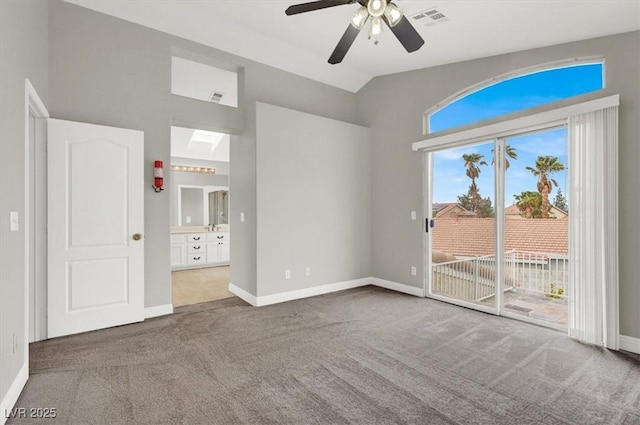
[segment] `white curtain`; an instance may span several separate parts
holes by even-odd
[[[569,117],[569,173],[572,189],[569,194],[570,248],[569,336],[584,342],[618,349],[618,198],[618,105],[599,110]]]

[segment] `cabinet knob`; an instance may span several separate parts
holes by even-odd
[[[139,233],[135,233],[134,235],[133,233],[132,239],[136,241],[140,240],[142,237],[143,236]]]

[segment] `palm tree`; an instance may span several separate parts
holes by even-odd
[[[541,195],[542,199],[541,208],[542,218],[549,218],[549,195],[553,187],[558,185],[557,181],[549,177],[551,174],[565,170],[565,165],[559,162],[557,157],[549,156],[538,156],[535,163],[535,168],[529,167],[525,169],[538,178],[537,188]]]
[[[518,195],[514,195],[516,203],[515,204],[519,210],[525,214],[525,218],[529,219],[533,218],[534,210],[541,207],[541,194],[538,192],[528,191],[524,191]]]
[[[463,154],[462,158],[464,162],[464,166],[466,167],[466,174],[471,180],[471,184],[469,190],[472,196],[472,202],[474,206],[475,212],[479,212],[479,202],[478,189],[475,180],[479,177],[480,171],[479,165],[489,165],[483,159],[484,155],[476,153],[472,153],[470,154]]]
[[[519,157],[515,149],[511,145],[507,144],[506,143],[505,150],[505,170],[506,170],[510,167],[510,163],[508,159],[509,158],[515,160]],[[491,165],[492,164],[493,165],[495,161],[495,156],[494,149],[492,149],[492,153],[494,153],[492,161]]]

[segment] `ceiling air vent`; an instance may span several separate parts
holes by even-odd
[[[224,94],[216,91],[212,91],[208,99],[209,102],[218,103],[220,102]]]
[[[430,26],[448,21],[449,19],[443,12],[435,8],[432,8],[425,11],[416,14],[411,16],[414,22],[427,26]]]

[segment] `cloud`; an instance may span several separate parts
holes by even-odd
[[[517,152],[524,152],[536,155],[546,155],[560,157],[567,157],[568,153],[568,140],[566,130],[564,130],[547,133],[539,133],[527,136],[523,136],[512,140],[508,142],[511,146],[515,148]]]

